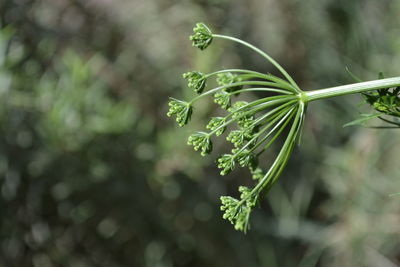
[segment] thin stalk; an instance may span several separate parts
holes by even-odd
[[[221,70],[206,74],[204,78],[208,78],[214,75],[220,74],[223,73],[230,73],[228,72],[235,73],[244,73],[252,75],[254,75],[254,77],[260,78],[278,83],[279,84],[292,91],[293,91],[297,92],[290,83],[278,77],[268,73],[269,74],[261,73],[256,71],[241,69],[224,69],[226,70]]]
[[[273,124],[284,116],[285,116],[285,119],[288,115],[288,113],[285,114],[285,112],[282,112],[275,115],[275,116],[269,124],[264,127],[252,138],[243,146],[240,149],[240,150],[235,153],[233,157],[235,158],[245,149],[253,143],[256,139],[273,125]],[[254,147],[253,148],[248,152],[252,152],[254,149]],[[256,147],[257,147],[258,143],[254,146]]]
[[[294,114],[292,111],[292,114],[290,118],[285,122],[275,134],[268,142],[269,143],[265,144],[263,148],[257,153],[257,157],[258,156],[268,149],[281,134],[284,129],[285,129],[287,125],[290,121]]]
[[[365,82],[351,84],[340,86],[323,89],[318,90],[306,91],[301,94],[301,97],[304,102],[309,102],[317,100],[322,99],[351,94],[365,92],[380,89],[400,86],[400,77],[392,77],[394,78],[389,78],[376,80]]]
[[[231,123],[245,116],[250,114],[254,114],[267,108],[278,104],[283,103],[292,99],[291,97],[287,96],[272,96],[274,97],[269,97],[257,100],[250,103],[242,107],[237,110],[238,111],[251,107],[256,107],[254,108],[249,110],[245,112],[239,116],[231,119],[218,127],[209,133],[208,132],[209,137],[222,128],[225,127]],[[226,119],[232,116],[234,114],[233,112],[228,115],[224,118]]]
[[[285,126],[290,120],[294,113],[293,114],[294,107],[292,107],[290,111],[285,114],[284,118],[281,119],[261,140],[249,150],[249,152],[253,152],[256,149],[270,137],[282,123],[285,123]],[[280,115],[280,117],[271,122],[267,125],[269,129],[278,119],[282,118],[281,117]]]
[[[223,73],[244,73],[258,75],[266,77],[267,76],[266,74],[255,71],[242,69],[223,69],[225,70],[221,70],[209,73],[204,76],[207,78],[211,76]]]
[[[273,82],[253,81],[245,81],[241,82],[238,82],[227,85],[222,86],[212,89],[201,94],[194,98],[190,101],[188,102],[191,104],[198,100],[199,99],[219,91],[225,89],[238,86],[251,85],[259,85],[272,86],[277,87],[277,84]]]
[[[292,93],[284,90],[272,88],[244,88],[246,89],[241,89],[230,93],[230,95],[233,95],[238,94],[244,92],[258,91],[261,92],[263,91],[268,92],[273,92],[280,93],[288,95],[292,95]]]
[[[282,66],[271,57],[267,54],[258,48],[244,41],[233,37],[217,34],[213,34],[213,37],[218,38],[230,40],[241,44],[253,50],[261,55],[274,65],[284,76],[290,83],[299,93],[300,89],[296,83],[290,75],[286,72]]]
[[[288,149],[287,147],[287,152],[278,170],[274,175],[274,177],[271,183],[268,184],[266,189],[264,189],[268,192],[271,187],[273,186],[280,176],[283,170],[288,162],[292,152],[296,143],[296,139],[293,139],[289,145]],[[302,125],[304,120],[304,116],[300,115],[301,116],[297,126],[298,128],[295,134],[297,136],[299,136],[299,131],[301,131]],[[300,107],[300,109],[303,109],[303,107]]]
[[[295,103],[297,101],[295,100],[291,100],[284,104],[268,112],[255,120],[251,125],[252,128],[261,122],[272,114],[286,107]]]
[[[285,166],[290,155],[290,153],[291,143],[295,140],[293,140],[296,134],[297,129],[299,125],[298,125],[302,111],[299,108],[296,115],[289,133],[283,146],[277,157],[272,165],[268,171],[260,181],[254,188],[251,193],[253,194],[254,193],[259,192],[269,183],[271,179],[274,179],[275,175],[274,175],[277,170],[279,174],[279,170],[282,164]]]

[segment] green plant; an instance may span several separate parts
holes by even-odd
[[[182,76],[188,80],[188,86],[199,94],[190,101],[171,99],[169,106],[168,116],[175,115],[179,125],[184,126],[189,122],[193,111],[193,104],[200,99],[209,96],[214,96],[214,102],[227,112],[226,117],[213,117],[207,125],[208,132],[200,131],[191,135],[188,140],[188,144],[192,146],[204,156],[212,151],[212,137],[222,135],[229,127],[230,131],[225,139],[233,144],[232,152],[222,155],[217,161],[221,175],[225,175],[234,170],[237,165],[241,167],[248,167],[256,184],[253,188],[239,186],[240,195],[239,199],[228,196],[221,196],[223,218],[228,220],[234,225],[235,229],[246,232],[249,228],[249,219],[252,210],[277,181],[286,165],[295,146],[300,140],[307,106],[310,102],[327,98],[357,93],[362,93],[367,103],[375,109],[376,113],[365,115],[360,119],[346,125],[362,124],[369,119],[378,118],[395,126],[399,126],[397,119],[400,115],[400,77],[381,79],[310,91],[303,91],[281,65],[263,51],[248,43],[237,38],[212,33],[210,29],[202,23],[198,23],[194,29],[194,34],[190,38],[195,46],[202,50],[206,49],[215,39],[224,39],[239,43],[255,51],[276,67],[281,74],[283,78],[250,70],[238,69],[227,69],[206,74],[196,71],[186,73]],[[286,135],[281,148],[268,170],[263,171],[259,165],[258,158],[265,151],[281,136]],[[243,93],[256,92],[266,92],[267,96],[250,102],[240,101],[232,102],[232,97]],[[215,77],[219,86],[215,88],[205,91],[207,80]],[[393,121],[384,116],[395,117]]]

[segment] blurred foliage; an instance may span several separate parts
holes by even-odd
[[[340,128],[343,124],[357,117],[358,96],[310,104],[301,150],[296,152],[282,178],[254,216],[252,229],[245,235],[236,232],[222,220],[217,198],[224,193],[235,194],[237,184],[243,183],[240,173],[221,179],[213,166],[186,147],[184,140],[187,134],[165,118],[168,96],[193,93],[184,86],[181,73],[194,69],[206,72],[217,67],[244,67],[264,72],[272,71],[271,67],[248,50],[218,42],[200,58],[187,39],[195,22],[204,21],[218,31],[238,36],[265,49],[284,65],[304,89],[315,89],[351,82],[345,71],[346,65],[363,80],[373,79],[380,70],[388,76],[396,76],[400,67],[399,2],[364,0],[257,1],[195,0],[190,1],[156,0],[149,1],[1,0],[0,8],[0,266],[10,267],[87,266],[391,266],[400,265],[400,206],[398,197],[388,198],[389,194],[400,191],[398,160],[399,134],[394,130]],[[210,108],[207,102],[195,108],[204,118],[194,122],[196,128],[203,127]]]

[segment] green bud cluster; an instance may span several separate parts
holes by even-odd
[[[224,126],[225,121],[226,121],[224,117],[212,117],[208,124],[207,124],[206,128],[211,130],[214,131],[215,131],[215,135],[218,136],[224,133],[226,126]]]
[[[255,168],[255,169],[250,166],[250,171],[252,175],[252,179],[257,181],[261,180],[264,176],[265,174],[260,167]]]
[[[252,132],[255,131],[254,122],[254,116],[250,115],[248,116],[242,116],[242,117],[238,119],[237,123],[240,128],[246,132],[251,135]]]
[[[222,72],[224,73],[219,73],[217,74],[217,78],[216,80],[218,85],[224,88],[214,94],[214,102],[218,104],[224,109],[229,109],[231,106],[231,96],[234,95],[238,96],[239,94],[237,91],[243,88],[243,85],[240,83],[246,81],[249,77],[253,77],[251,75],[246,78],[244,76],[240,76],[231,72]]]
[[[238,120],[238,124],[243,127],[246,120],[252,120],[253,118],[253,114],[250,114],[246,115],[245,113],[246,109],[245,108],[249,103],[245,101],[238,101],[234,103],[233,106],[228,109],[229,112],[233,114],[233,117],[241,121],[239,122]]]
[[[192,145],[193,146],[195,151],[201,150],[201,155],[204,156],[212,151],[212,142],[211,142],[209,134],[204,132],[197,132],[189,136],[187,143],[188,145]]]
[[[249,220],[252,209],[256,206],[258,198],[249,187],[241,186],[239,187],[240,197],[240,201],[234,198],[229,196],[222,196],[220,199],[222,204],[220,209],[224,212],[223,217],[229,221],[233,224],[235,229],[241,231],[246,232],[249,228]]]
[[[206,77],[203,73],[196,71],[192,71],[183,74],[183,78],[188,80],[188,87],[194,89],[196,93],[201,94],[206,86]]]
[[[240,82],[243,80],[239,75],[234,74],[230,72],[224,72],[226,73],[221,73],[217,75],[217,79],[216,80],[218,84],[218,85],[223,86],[232,84]],[[233,92],[239,90],[243,88],[244,87],[240,85],[238,86],[230,87],[225,89],[226,92]]]
[[[167,114],[167,116],[172,117],[170,116],[176,115],[176,120],[181,127],[185,125],[190,121],[193,110],[193,109],[190,103],[172,98],[170,102],[169,103],[169,110]]]
[[[236,101],[232,107],[227,110],[233,114],[233,118],[237,118],[237,124],[240,129],[244,131],[247,136],[251,137],[255,128],[253,124],[254,124],[254,114],[246,114],[247,109],[244,109],[249,103],[245,101]]]
[[[230,196],[221,196],[220,198],[222,205],[220,209],[223,211],[224,211],[223,218],[228,220],[233,223],[234,223],[235,218],[238,214],[239,206],[240,205],[239,200],[236,199]]]
[[[203,23],[197,23],[193,30],[194,34],[190,36],[190,40],[192,41],[193,46],[198,48],[202,50],[206,49],[211,43],[213,39],[213,36],[211,30]]]
[[[221,175],[225,175],[230,173],[230,172],[234,170],[235,165],[236,161],[241,167],[252,166],[256,159],[255,155],[249,150],[245,148],[236,148],[232,149],[232,154],[225,154],[220,157],[217,161],[218,163],[217,167],[221,169],[222,169],[220,173]]]
[[[228,109],[231,105],[231,94],[223,90],[220,91],[214,94],[214,102],[219,105],[224,109]]]
[[[220,174],[221,176],[228,174],[234,170],[235,164],[235,159],[234,155],[230,154],[224,154],[217,160],[218,164],[217,167],[221,169]]]
[[[226,138],[227,141],[231,142],[234,146],[235,147],[239,147],[243,145],[245,141],[246,141],[250,140],[251,136],[244,131],[242,130],[232,130]]]
[[[249,166],[251,163],[255,158],[254,154],[249,150],[247,149],[240,149],[236,148],[232,150],[232,152],[237,160],[240,166],[243,167]]]

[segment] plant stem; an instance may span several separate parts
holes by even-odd
[[[252,45],[251,44],[237,38],[232,37],[218,34],[213,34],[213,37],[218,38],[230,40],[241,44],[253,50],[261,55],[273,64],[284,76],[296,90],[300,90],[298,86],[291,76],[285,71],[283,67],[270,56],[260,49]]]
[[[233,83],[215,88],[205,92],[197,96],[190,101],[188,102],[191,104],[198,100],[199,99],[211,94],[218,92],[218,91],[232,87],[238,86],[255,85],[259,85],[276,87],[280,88],[282,88],[277,86],[279,85],[273,82],[257,81],[242,81],[244,82],[239,82]],[[290,91],[286,91],[289,93],[290,93]]]
[[[303,92],[301,97],[304,102],[309,102],[317,100],[322,99],[351,94],[365,92],[380,89],[400,86],[400,77],[392,77],[394,78],[389,78],[357,83],[340,86],[323,89],[317,90],[307,91]]]

